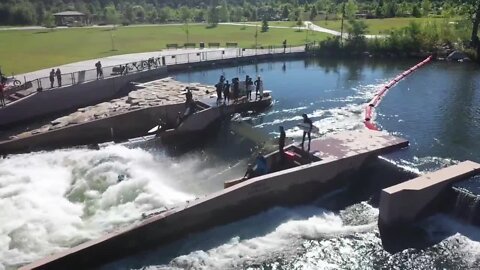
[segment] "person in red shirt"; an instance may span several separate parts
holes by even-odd
[[[5,87],[3,83],[0,83],[0,103],[2,107],[6,106],[4,96],[4,91]]]

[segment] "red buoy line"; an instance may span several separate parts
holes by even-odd
[[[377,92],[372,100],[366,105],[365,112],[364,123],[367,128],[373,130],[379,130],[379,129],[372,120],[372,116],[375,108],[380,104],[382,98],[387,92],[390,89],[401,80],[412,73],[432,60],[432,56],[429,57],[407,70],[400,74],[392,80],[386,84]]]

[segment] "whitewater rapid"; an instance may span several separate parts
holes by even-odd
[[[161,154],[156,155],[141,149],[131,149],[117,144],[98,150],[63,150],[10,156],[0,161],[0,268],[12,268],[97,237],[120,226],[139,220],[143,212],[170,207],[195,198],[194,194],[178,189],[182,182],[192,181],[191,176],[183,174],[198,165],[186,162],[181,166]]]

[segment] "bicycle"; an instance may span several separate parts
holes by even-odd
[[[20,86],[22,84],[20,80],[17,80],[14,76],[10,77],[6,77],[2,75],[0,75],[1,77],[1,83],[5,85],[12,85],[13,83],[13,86]]]

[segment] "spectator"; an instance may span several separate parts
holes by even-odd
[[[226,80],[226,82],[224,86],[223,92],[224,96],[224,100],[225,104],[229,102],[230,98],[230,86],[231,86],[228,80]]]
[[[0,84],[0,103],[2,107],[5,107],[6,105],[4,97],[4,92],[5,86],[1,81]]]
[[[287,41],[288,40],[284,40],[282,44],[283,44],[284,53],[286,53]]]
[[[97,75],[97,79],[102,78],[103,78],[103,73],[102,66],[100,61],[99,61],[95,64]]]
[[[55,87],[54,86],[55,75],[55,71],[53,68],[50,73],[49,80],[50,78],[51,88]]]
[[[55,74],[57,78],[57,82],[59,88],[60,87],[62,86],[62,77],[61,72],[59,68],[58,67]]]

